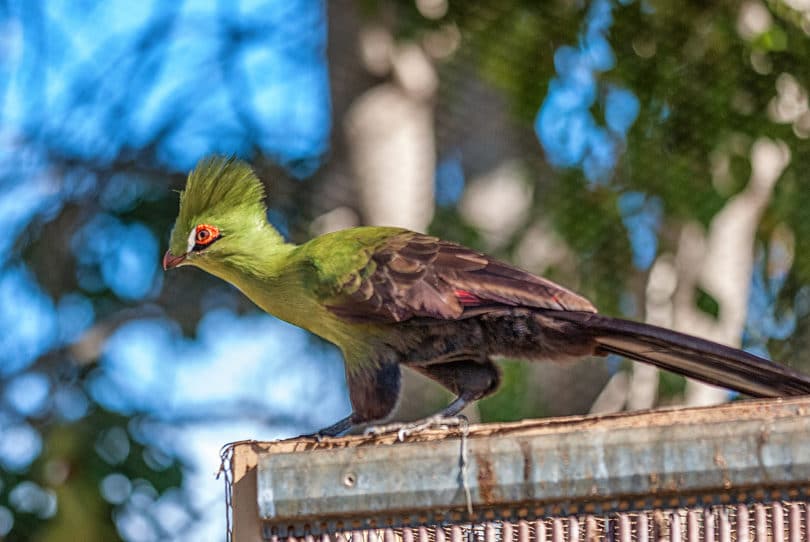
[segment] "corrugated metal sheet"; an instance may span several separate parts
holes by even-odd
[[[433,429],[410,436],[400,443],[395,435],[358,436],[318,441],[303,439],[274,443],[246,443],[254,457],[241,469],[255,477],[253,504],[262,539],[294,538],[334,540],[476,541],[641,540],[732,540],[810,542],[808,502],[810,498],[810,397],[785,401],[753,401],[711,408],[533,421],[519,423]]]

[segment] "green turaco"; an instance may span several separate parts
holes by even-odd
[[[201,161],[189,175],[163,264],[166,269],[192,264],[234,285],[263,310],[334,343],[342,351],[353,412],[319,434],[336,435],[362,424],[385,420],[396,406],[400,393],[400,365],[408,366],[447,387],[457,398],[439,414],[453,416],[467,404],[495,392],[500,374],[492,359],[504,356],[532,360],[565,360],[614,353],[759,398],[810,393],[810,377],[742,351],[658,327],[600,315],[588,300],[550,281],[458,244],[404,229],[388,227],[359,227],[322,235],[301,245],[290,244],[267,222],[263,186],[247,163],[215,156]]]

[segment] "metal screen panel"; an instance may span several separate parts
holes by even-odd
[[[582,516],[550,517],[534,521],[501,521],[459,525],[410,527],[401,529],[339,531],[331,535],[294,537],[286,538],[288,542],[371,542],[549,542],[574,541],[586,542],[597,540],[624,542],[634,541],[641,542],[661,541],[682,542],[710,541],[725,542],[810,542],[808,527],[810,521],[807,502],[782,502],[769,505],[759,504],[668,510],[654,510],[636,513],[619,513],[607,516],[586,515]],[[271,540],[279,540],[278,536],[271,536]]]

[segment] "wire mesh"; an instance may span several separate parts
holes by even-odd
[[[596,540],[623,542],[632,541],[643,542],[660,541],[683,542],[709,541],[728,542],[797,542],[810,540],[810,507],[806,501],[787,501],[768,504],[761,503],[670,509],[660,509],[604,515],[591,515],[551,516],[536,520],[496,521],[450,525],[426,525],[415,527],[340,531],[330,534],[287,537],[287,542],[425,542],[552,542],[573,541],[588,542]],[[275,542],[285,539],[271,534],[268,538]]]

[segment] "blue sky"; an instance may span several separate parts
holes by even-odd
[[[562,167],[580,167],[590,183],[604,183],[610,178],[620,157],[626,135],[639,113],[640,102],[631,91],[620,86],[600,82],[600,75],[612,69],[617,61],[608,38],[614,5],[610,0],[594,0],[588,9],[579,41],[576,45],[563,45],[555,51],[553,59],[557,76],[550,81],[548,91],[535,120],[535,129],[550,164]],[[595,101],[604,95],[605,125],[599,125],[592,112]]]

